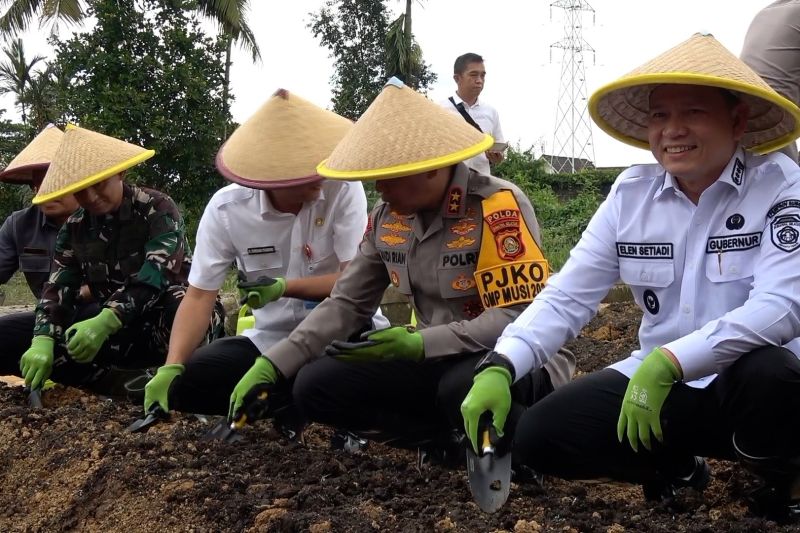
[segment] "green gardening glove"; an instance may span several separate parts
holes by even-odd
[[[145,385],[144,410],[148,414],[155,404],[159,404],[164,412],[169,412],[168,399],[170,388],[176,378],[182,375],[186,367],[181,364],[165,364],[158,369],[155,376]]]
[[[424,358],[424,345],[422,336],[413,326],[397,326],[388,328],[368,331],[361,335],[362,342],[333,341],[326,349],[326,354],[342,361],[361,362],[379,362],[395,360],[409,360],[415,362],[421,362]]]
[[[251,309],[258,309],[269,303],[277,300],[282,297],[286,289],[286,282],[284,278],[277,278],[261,277],[252,282],[243,281],[240,273],[240,281],[237,286],[240,294],[240,304],[246,303]]]
[[[262,385],[272,386],[278,382],[278,374],[271,361],[264,356],[259,356],[251,367],[240,380],[235,387],[230,398],[230,405],[228,419],[232,423],[240,418],[241,412],[246,403],[245,400],[249,393],[255,388]]]
[[[473,385],[460,407],[465,426],[466,433],[476,453],[479,453],[478,440],[479,422],[482,415],[488,411],[492,413],[494,427],[498,437],[502,437],[505,423],[511,407],[511,394],[510,387],[512,383],[512,377],[508,370],[500,366],[492,366],[480,372],[473,379]]]
[[[660,417],[662,406],[674,383],[681,378],[680,371],[661,348],[656,348],[646,357],[631,378],[627,387],[623,401],[617,427],[618,440],[622,442],[627,430],[627,438],[634,451],[638,452],[638,443],[640,440],[647,450],[651,449],[650,432],[661,442],[663,438]]]
[[[66,330],[65,337],[67,341],[67,351],[74,360],[80,363],[88,363],[93,360],[107,338],[121,328],[122,324],[115,312],[108,308],[104,308],[94,317],[74,324]]]
[[[54,356],[54,338],[47,336],[42,335],[33,337],[30,348],[23,354],[20,360],[20,366],[21,374],[25,381],[26,385],[32,390],[41,389],[47,379],[50,375],[52,371]]]

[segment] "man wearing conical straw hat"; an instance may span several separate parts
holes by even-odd
[[[487,149],[494,140],[393,78],[324,162],[317,167],[320,174],[335,180],[377,180],[375,185],[383,200],[371,211],[370,224],[358,253],[334,286],[333,292],[285,339],[268,349],[237,385],[231,398],[231,417],[237,418],[248,394],[274,379],[296,378],[293,389],[294,401],[307,418],[408,447],[424,445],[452,451],[453,431],[460,427],[459,405],[471,381],[472,369],[503,329],[529,303],[548,277],[548,266],[539,248],[539,229],[531,204],[514,184],[473,171],[461,162]],[[401,326],[363,333],[361,342],[345,342],[346,336],[375,311],[388,284],[408,297],[419,327]],[[514,396],[519,409],[570,379],[573,363],[566,356],[521,379]],[[451,459],[464,459],[463,447]]]
[[[79,206],[72,194],[38,205],[33,205],[13,213],[6,218],[0,229],[0,283],[6,283],[16,271],[22,272],[33,295],[38,298],[49,275],[57,234],[61,226]],[[27,185],[36,193],[63,135],[62,131],[51,124],[40,132],[0,173],[0,182]],[[30,345],[35,318],[33,312],[19,312],[0,317],[0,343],[5,353],[15,353],[16,357],[5,357],[0,360],[0,375],[13,374],[18,371],[18,358]]]
[[[57,232],[65,220],[79,207],[72,194],[38,205],[31,206],[13,213],[7,217],[0,229],[0,283],[6,283],[17,269],[24,274],[31,291],[38,298],[44,284],[48,277]],[[40,132],[6,167],[0,174],[0,182],[27,185],[36,192],[42,181],[63,134],[57,127],[50,125]]]
[[[151,157],[154,152],[83,128],[68,126],[41,186],[33,202],[39,204],[73,193],[81,207],[65,224],[59,232],[50,278],[37,305],[33,342],[19,360],[20,370],[28,385],[35,390],[52,374],[53,379],[63,384],[93,386],[106,374],[111,366],[142,368],[159,364],[164,360],[172,318],[183,294],[190,265],[190,253],[184,233],[182,217],[173,201],[164,193],[123,183],[123,174],[129,168]],[[87,284],[96,303],[75,313],[75,299],[82,282]]]
[[[532,468],[545,474],[578,479],[605,477],[643,484],[648,499],[672,498],[675,487],[705,488],[710,472],[702,456],[737,459],[765,479],[765,488],[754,495],[755,509],[776,518],[787,518],[798,510],[797,483],[800,479],[800,363],[792,351],[800,332],[800,172],[794,161],[774,151],[800,135],[800,109],[777,93],[709,34],[696,35],[591,95],[588,108],[597,125],[617,139],[652,152],[659,164],[634,166],[621,174],[560,272],[500,339],[494,349],[518,374],[546,363],[556,348],[579,331],[595,313],[602,298],[620,277],[628,285],[644,315],[639,330],[640,347],[624,360],[572,382],[526,412],[518,424],[514,452]],[[490,410],[497,428],[503,427],[513,375],[491,368],[479,374],[462,407],[470,438],[478,418]]]
[[[253,362],[289,333],[330,291],[341,271],[355,255],[367,222],[367,202],[361,183],[326,181],[316,172],[316,166],[353,126],[349,120],[315,105],[281,88],[236,130],[220,149],[215,162],[219,171],[232,184],[216,192],[205,209],[198,230],[187,295],[178,311],[166,363],[145,387],[145,412],[157,406],[167,412],[170,408],[210,414],[227,414],[231,391]],[[239,271],[243,298],[253,310],[255,327],[196,349],[203,334],[202,322],[207,321],[214,301],[234,261]],[[280,417],[288,415],[287,405],[272,401],[270,414],[281,409]],[[272,392],[286,399],[291,397],[285,385]],[[371,322],[368,316],[358,327],[362,329]],[[388,325],[383,316],[378,323]]]

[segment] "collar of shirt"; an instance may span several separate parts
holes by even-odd
[[[278,211],[271,203],[267,191],[263,190],[257,190],[259,206],[262,217],[270,214],[283,215],[288,214],[280,211]],[[325,197],[324,188],[322,188],[317,199],[309,203],[304,203],[303,208],[312,206],[324,201]]]
[[[470,105],[466,102],[459,96],[457,92],[453,94],[453,98],[456,104],[463,103],[465,108],[467,109],[471,109],[476,108],[480,106],[480,98],[476,99],[476,100],[475,104],[471,105]]]
[[[740,145],[735,151],[728,163],[721,173],[717,181],[727,184],[735,189],[740,196],[744,188],[745,160],[745,154],[743,149]],[[664,180],[661,188],[659,188],[653,196],[654,201],[670,190],[677,194],[680,190],[675,178],[671,173],[664,171]]]

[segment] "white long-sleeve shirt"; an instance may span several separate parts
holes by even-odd
[[[673,176],[658,165],[633,166],[622,173],[589,224],[562,270],[550,279],[547,286],[514,322],[506,327],[494,350],[512,360],[518,377],[543,364],[565,342],[574,337],[593,316],[604,296],[619,278],[628,285],[644,314],[639,331],[640,348],[612,367],[629,377],[654,348],[664,346],[676,355],[688,384],[703,387],[740,356],[764,345],[796,344],[800,331],[800,168],[783,154],[753,155],[738,149],[716,182],[703,192],[696,206],[681,192]]]

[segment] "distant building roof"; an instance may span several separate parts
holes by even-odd
[[[562,173],[579,172],[586,169],[594,169],[595,167],[594,163],[588,159],[566,157],[543,154],[540,158],[545,160],[549,164],[548,173]]]

